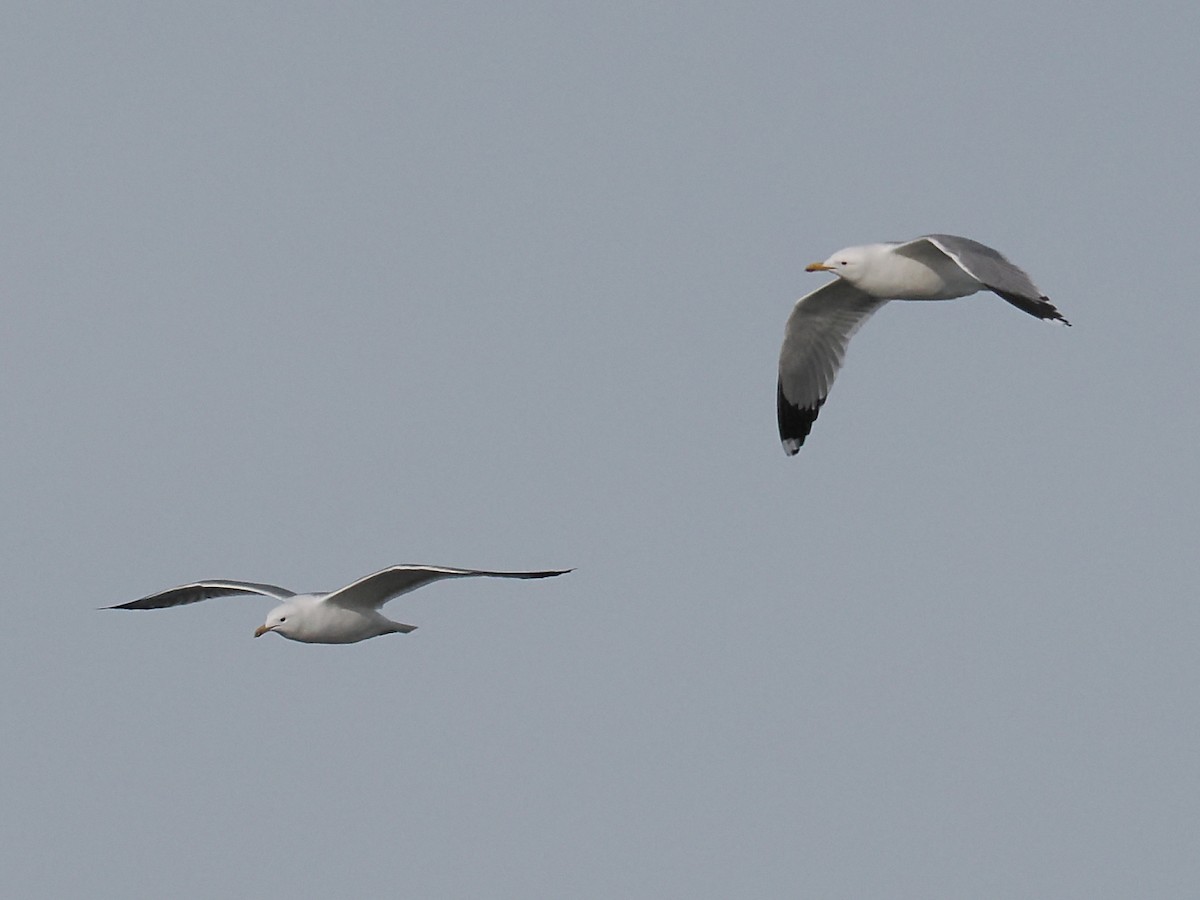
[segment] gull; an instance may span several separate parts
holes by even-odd
[[[876,310],[889,300],[946,300],[990,290],[1031,316],[1070,324],[1025,273],[994,249],[970,239],[946,234],[929,234],[907,242],[878,243],[844,248],[821,263],[811,263],[805,271],[829,271],[839,277],[798,300],[788,320],[779,363],[777,409],[780,438],[787,455],[796,455],[808,435],[840,367],[850,338]]]
[[[530,579],[558,576],[573,570],[505,572],[418,565],[398,565],[384,569],[331,592],[299,594],[274,585],[226,580],[206,580],[180,586],[106,609],[158,609],[183,605],[219,597],[238,595],[258,595],[268,597],[279,603],[255,631],[255,638],[272,631],[290,640],[309,643],[351,643],[386,634],[412,632],[417,626],[390,621],[377,610],[387,601],[440,579],[479,576]]]

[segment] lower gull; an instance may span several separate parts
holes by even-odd
[[[255,638],[271,631],[293,641],[332,644],[351,643],[386,634],[412,632],[417,626],[391,621],[378,611],[389,600],[438,580],[463,577],[480,577],[538,579],[561,575],[572,570],[505,572],[416,565],[397,565],[379,571],[332,592],[299,594],[277,586],[257,583],[222,580],[201,581],[177,587],[108,609],[157,609],[183,605],[219,597],[239,595],[257,595],[271,598],[279,603],[255,632]]]

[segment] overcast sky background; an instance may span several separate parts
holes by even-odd
[[[1200,513],[1197,468],[1198,7],[1192,3],[640,3],[16,3],[5,5],[0,77],[5,125],[0,208],[3,626],[0,630],[0,892],[12,897],[849,898],[1195,897],[1200,878]],[[790,305],[825,279],[802,268],[846,245],[933,232],[963,233],[997,247],[1028,271],[1075,327],[1039,322],[990,295],[942,304],[891,304],[866,325],[801,455],[785,458],[774,425],[776,359]],[[321,591],[400,562],[514,569],[576,567],[547,582],[460,581],[435,585],[387,607],[418,632],[332,648],[250,636],[271,605],[248,597],[144,614],[96,610],[191,580],[221,576]]]

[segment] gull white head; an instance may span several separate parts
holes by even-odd
[[[263,625],[258,627],[254,633],[254,637],[259,637],[269,632],[277,632],[285,637],[296,638],[298,626],[297,619],[300,609],[295,603],[285,603],[278,606],[269,613]]]
[[[816,262],[805,267],[807,272],[826,271],[832,272],[850,283],[855,284],[865,276],[868,264],[871,256],[869,247],[856,246],[841,249],[823,262]]]

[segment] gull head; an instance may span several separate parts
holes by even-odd
[[[285,637],[294,637],[298,625],[297,618],[300,611],[294,603],[284,603],[272,610],[267,617],[264,623],[255,630],[254,636],[259,637],[269,632],[276,632]]]
[[[865,275],[869,257],[866,247],[849,247],[841,250],[831,256],[823,262],[817,262],[807,265],[805,270],[809,272],[826,271],[831,272],[852,283],[856,283]]]

